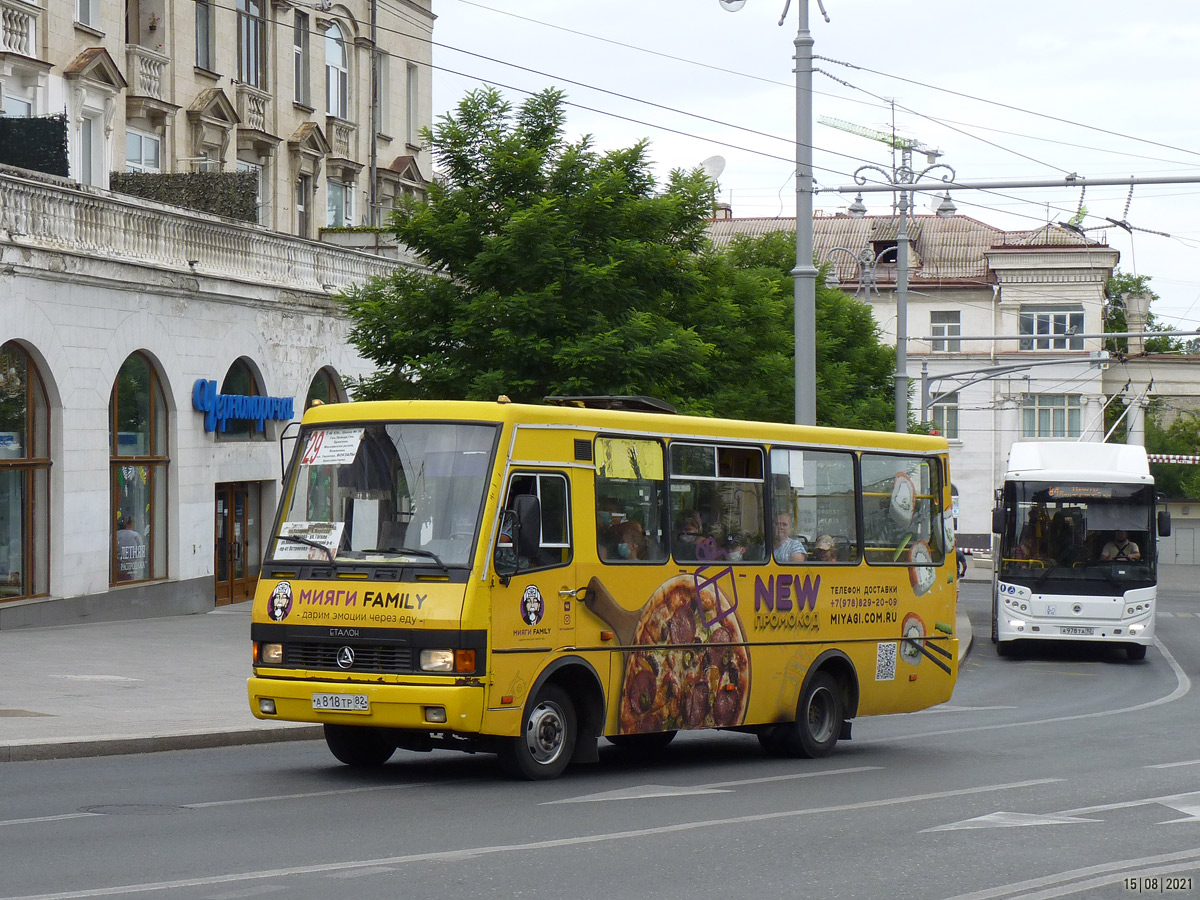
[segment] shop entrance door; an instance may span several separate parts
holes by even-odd
[[[249,485],[245,483],[216,484],[215,503],[215,579],[216,605],[223,605],[244,600],[252,595],[255,579],[250,564],[250,525],[258,520],[251,510]]]

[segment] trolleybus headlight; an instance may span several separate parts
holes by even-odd
[[[283,662],[283,645],[280,643],[264,643],[259,645],[259,661],[264,664],[275,665],[281,665]]]
[[[433,672],[454,672],[454,651],[449,649],[423,649],[420,654],[420,667],[422,671]]]

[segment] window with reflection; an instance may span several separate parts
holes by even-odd
[[[228,369],[220,388],[220,393],[224,395],[245,396],[260,396],[263,392],[259,387],[257,378],[246,360],[238,359]],[[257,421],[250,419],[228,418],[224,424],[224,430],[216,431],[216,439],[220,441],[237,440],[267,440],[266,429],[259,429]]]
[[[36,366],[19,343],[12,342],[0,345],[0,601],[48,594],[49,548],[48,498],[49,478],[49,421],[47,395]]]
[[[127,358],[118,373],[110,398],[111,563],[109,580],[115,584],[163,578],[166,574],[167,483],[168,450],[167,431],[168,418],[164,392],[157,374],[147,357],[139,352]]]
[[[326,78],[326,107],[328,115],[344,119],[349,119],[348,86],[348,55],[342,30],[338,24],[334,21],[325,32]]]
[[[309,408],[316,402],[327,404],[344,402],[337,385],[335,377],[329,370],[323,368],[317,372],[310,384],[306,398],[304,408]]]

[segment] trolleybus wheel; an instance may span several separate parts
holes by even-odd
[[[1139,644],[1127,644],[1125,648],[1129,660],[1134,661],[1145,659],[1147,651],[1147,646]]]
[[[332,724],[324,724],[325,740],[331,752],[338,760],[347,765],[358,768],[372,768],[380,766],[388,761],[396,749],[396,742],[382,729],[363,726],[348,726]]]
[[[546,685],[526,706],[522,721],[520,736],[506,741],[499,753],[500,762],[506,773],[513,777],[529,780],[544,780],[558,777],[570,762],[577,738],[577,721],[573,704],[567,693],[556,685]]]

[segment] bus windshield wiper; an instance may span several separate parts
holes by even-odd
[[[322,551],[328,556],[329,562],[333,563],[335,559],[333,552],[325,545],[316,541],[307,538],[296,536],[290,536],[278,535],[277,540],[301,544],[316,548]]]
[[[396,548],[379,548],[364,550],[361,552],[371,554],[408,554],[430,558],[440,567],[445,571],[450,572],[449,568],[434,552],[421,549],[402,547]]]

